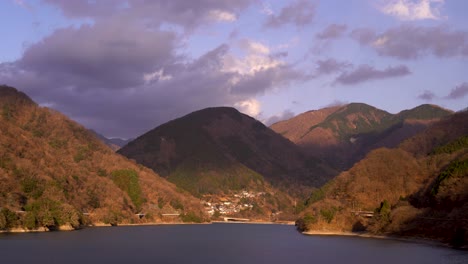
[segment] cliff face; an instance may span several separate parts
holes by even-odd
[[[0,229],[19,227],[35,228],[40,227],[52,228],[67,224],[76,227],[82,224],[101,222],[116,224],[145,221],[165,221],[158,216],[161,211],[173,211],[177,209],[183,214],[190,212],[203,218],[200,203],[187,193],[180,193],[173,184],[166,181],[150,170],[140,166],[115,153],[97,139],[88,130],[55,111],[40,107],[24,94],[11,87],[0,86],[0,182]],[[148,213],[149,217],[141,220],[134,215],[140,212]],[[17,211],[26,211],[19,215]]]

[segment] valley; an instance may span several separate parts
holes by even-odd
[[[11,87],[1,86],[0,93],[2,136],[0,140],[0,174],[3,183],[0,188],[0,230],[74,229],[89,225],[116,225],[158,223],[196,223],[222,220],[226,217],[273,222],[296,221],[300,230],[311,232],[364,232],[371,234],[435,239],[456,246],[466,246],[466,209],[468,205],[467,156],[468,115],[466,111],[454,113],[433,105],[423,105],[393,115],[368,105],[356,103],[306,112],[290,119],[273,124],[270,128],[233,108],[221,107],[203,109],[163,124],[127,143],[114,139],[113,143],[93,131],[88,130],[58,112],[39,106],[26,95]],[[119,150],[113,145],[118,141],[123,144]]]

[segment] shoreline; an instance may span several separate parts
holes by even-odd
[[[423,244],[438,247],[450,248],[455,249],[454,247],[447,243],[442,242],[437,240],[421,238],[411,237],[405,237],[382,235],[377,235],[369,233],[339,232],[341,231],[306,231],[300,233],[307,236],[332,236],[353,237],[377,239],[391,240],[404,242],[411,243]],[[456,249],[463,250],[468,250],[467,246],[462,247]]]
[[[272,222],[268,221],[212,221],[209,223],[218,224],[252,224],[263,225],[261,224],[268,225],[295,225],[295,222],[291,221]]]
[[[114,225],[102,223],[94,223],[90,225],[82,226],[78,228],[74,228],[68,225],[61,226],[55,229],[50,229],[46,227],[41,227],[34,229],[30,229],[19,227],[17,227],[5,230],[0,230],[0,234],[32,233],[52,232],[63,231],[75,231],[87,228],[112,227],[140,226],[151,226],[174,225],[197,225],[224,224],[265,224],[290,225],[294,225],[294,222],[290,222],[286,221],[282,222],[255,221],[244,222],[238,221],[211,221],[209,222],[196,223],[186,222],[159,222],[137,223],[125,223]]]

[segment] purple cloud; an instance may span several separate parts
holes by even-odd
[[[270,15],[264,25],[267,28],[278,28],[284,25],[289,24],[294,25],[299,28],[311,23],[315,15],[315,10],[316,8],[314,4],[307,0],[298,0],[294,2],[281,9],[280,13],[278,15],[272,14]]]
[[[449,95],[445,97],[448,99],[459,99],[465,97],[467,94],[468,96],[468,83],[465,82],[452,89]]]
[[[419,99],[427,101],[432,101],[435,97],[436,99],[436,95],[431,91],[427,90],[426,89],[423,93],[418,96]]]
[[[350,37],[355,40],[362,45],[368,45],[372,43],[375,39],[377,34],[376,34],[374,30],[369,28],[358,28],[360,29],[356,29],[351,32]]]
[[[326,74],[330,74],[334,73],[341,72],[347,68],[351,67],[352,66],[350,63],[346,62],[341,62],[331,58],[324,60],[319,60],[315,63],[317,63],[316,75],[318,76]]]
[[[385,79],[405,76],[411,73],[409,69],[405,66],[401,65],[394,67],[389,67],[383,70],[378,70],[371,66],[367,65],[361,65],[355,69],[350,72],[343,73],[336,78],[335,82],[340,83],[346,85],[352,85],[372,80]]]
[[[43,0],[47,3],[57,7],[67,16],[73,18],[87,18],[95,20],[105,20],[114,17],[118,17],[122,22],[130,20],[137,20],[141,21],[151,28],[158,28],[164,22],[178,25],[187,28],[193,28],[208,20],[213,19],[213,13],[235,15],[252,4],[256,0],[240,0],[236,1],[226,0],[219,0],[215,1],[207,0],[193,0],[189,1],[183,0],[154,0],[150,1],[142,0],[134,0],[130,1],[124,0],[101,0],[97,1],[81,0]]]
[[[287,109],[280,113],[281,114],[275,115],[270,117],[264,121],[262,122],[264,123],[268,126],[270,126],[275,123],[285,120],[289,119],[295,116],[295,115],[291,110]]]
[[[330,103],[322,107],[323,108],[329,108],[334,107],[343,106],[349,103],[350,102],[338,100],[335,100]]]
[[[405,25],[390,29],[380,34],[376,34],[373,30],[364,28],[352,31],[351,37],[358,41],[362,45],[369,46],[376,50],[379,55],[393,57],[405,60],[416,59],[423,56],[430,55],[438,57],[468,57],[468,32],[452,30],[450,28],[442,26],[432,27],[424,27],[408,25]]]
[[[321,32],[316,35],[316,38],[322,40],[335,39],[341,37],[347,30],[347,26],[343,24],[332,24],[327,27]]]
[[[86,126],[106,135],[128,138],[136,136],[164,122],[201,108],[218,105],[234,105],[276,87],[304,80],[305,74],[277,58],[270,58],[265,54],[265,59],[269,64],[267,68],[257,63],[258,68],[254,71],[240,72],[225,68],[226,58],[235,56],[230,53],[229,45],[221,45],[197,58],[190,58],[180,54],[178,44],[180,37],[174,32],[140,27],[137,21],[126,21],[129,23],[113,23],[114,17],[104,20],[98,20],[92,25],[86,25],[76,28],[71,27],[57,30],[41,41],[28,47],[20,59],[11,63],[0,63],[0,80],[25,92],[37,102],[60,111]]]
[[[154,72],[175,61],[174,53],[177,37],[175,33],[166,31],[148,31],[131,24],[121,25],[117,23],[98,23],[92,26],[84,25],[79,28],[70,28],[60,29],[36,44],[31,45],[24,53],[22,58],[16,63],[21,69],[31,71],[46,78],[54,79],[57,83],[82,90],[95,89],[103,87],[112,87],[112,89],[120,89],[130,86],[140,85],[144,83],[144,74]]]

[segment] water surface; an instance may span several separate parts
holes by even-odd
[[[435,264],[446,263],[451,264],[468,263],[468,252],[415,243],[387,240],[351,237],[323,236],[306,236],[296,232],[293,226],[240,224],[212,224],[210,225],[173,225],[88,228],[80,231],[18,234],[0,234],[0,263],[33,263],[37,264],[56,263],[82,264],[87,263],[220,263],[224,264],[237,263],[289,263],[293,264],[298,263],[347,263],[352,264],[375,263],[383,264],[398,263],[414,263]]]

